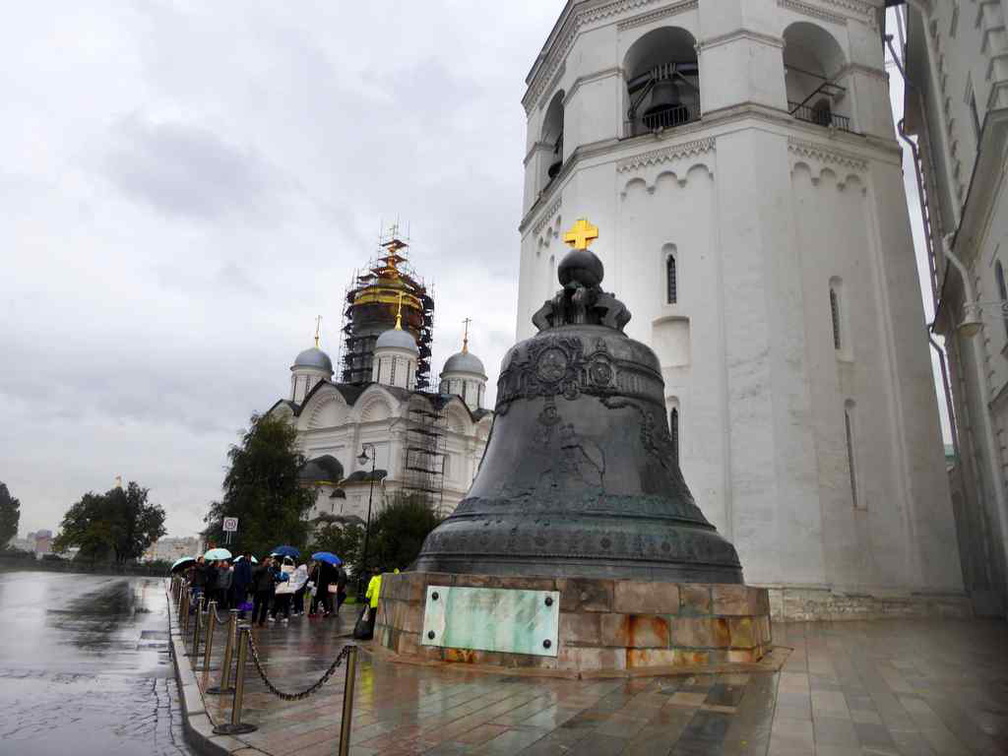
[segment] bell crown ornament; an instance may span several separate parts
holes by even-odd
[[[659,361],[651,349],[622,332],[632,316],[622,302],[601,288],[605,267],[589,246],[599,236],[597,228],[581,218],[563,238],[572,247],[556,269],[561,289],[532,316],[539,333],[513,346],[505,356],[499,378],[494,424],[475,481],[454,512],[427,536],[414,568],[421,571],[516,576],[623,578],[679,582],[742,583],[742,571],[734,546],[718,534],[699,509],[681,475],[666,415],[664,387]]]

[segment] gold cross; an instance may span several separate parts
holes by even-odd
[[[320,337],[320,328],[322,317],[323,316],[319,315],[316,320],[315,345],[316,349],[319,347]]]
[[[599,238],[599,233],[598,228],[590,223],[587,219],[582,218],[577,220],[572,228],[564,234],[563,241],[576,249],[584,250],[589,248],[591,242]]]
[[[464,328],[464,334],[462,351],[465,353],[468,352],[468,332],[469,326],[472,322],[471,318],[467,318],[463,320]]]

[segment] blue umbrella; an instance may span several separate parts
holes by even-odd
[[[300,556],[300,551],[292,546],[286,545],[278,546],[272,550],[271,554],[286,557],[290,557],[297,560]]]
[[[209,550],[204,554],[204,558],[211,561],[224,560],[230,560],[232,556],[231,552],[224,548],[214,548]]]
[[[342,560],[337,556],[330,552],[317,552],[311,555],[313,560],[325,562],[334,566],[342,565]]]

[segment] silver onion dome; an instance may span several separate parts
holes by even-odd
[[[333,371],[333,366],[330,357],[323,351],[317,347],[313,347],[300,352],[294,362],[294,368],[313,368],[323,370],[331,374]]]
[[[415,339],[408,331],[394,328],[383,332],[378,338],[375,345],[375,349],[390,348],[409,350],[416,354],[420,354]]]
[[[447,373],[453,373],[457,372],[474,374],[486,379],[485,367],[480,359],[470,352],[466,351],[462,351],[453,355],[446,361],[442,370],[442,374]]]

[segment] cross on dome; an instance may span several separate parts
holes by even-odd
[[[599,232],[598,227],[594,226],[586,218],[582,218],[577,220],[571,229],[564,234],[563,241],[575,249],[583,250],[588,249],[593,241],[599,238]]]

